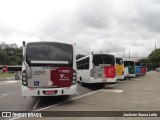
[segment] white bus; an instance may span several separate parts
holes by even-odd
[[[116,83],[117,81],[116,77],[115,64],[115,57],[113,55],[105,54],[91,54],[89,55],[84,57],[78,60],[77,61],[77,78],[79,82],[83,87],[84,83],[104,83],[102,84],[109,83]]]
[[[51,96],[66,95],[70,95],[77,94],[77,90],[76,71],[76,59],[75,54],[74,45],[64,43],[52,42],[33,42],[27,43],[23,42],[23,52],[22,73],[22,96]]]
[[[124,59],[124,74],[125,78],[134,78],[135,76],[135,61],[130,59]]]

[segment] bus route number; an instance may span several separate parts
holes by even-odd
[[[70,70],[59,70],[59,73],[70,73]]]

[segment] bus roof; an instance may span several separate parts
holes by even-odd
[[[47,43],[45,44],[50,43],[61,44],[65,45],[69,45],[73,46],[75,44],[64,43],[60,42],[56,42],[46,41],[38,41],[36,42],[28,42],[27,45],[32,44],[42,44]]]
[[[117,57],[115,58],[118,59],[124,60],[122,59],[124,58]]]
[[[75,61],[78,61],[86,58],[91,56],[92,54],[88,54],[90,55],[88,55],[77,60]],[[114,58],[114,55],[108,54],[93,54],[94,55],[104,55],[113,56]]]
[[[125,61],[131,61],[135,62],[135,61],[131,59],[126,58],[122,60]]]

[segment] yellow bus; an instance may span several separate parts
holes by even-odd
[[[116,74],[117,79],[119,79],[124,80],[124,66],[123,59],[121,58],[116,58],[116,72],[117,76]]]

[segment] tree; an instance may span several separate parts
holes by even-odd
[[[22,49],[6,48],[8,49],[1,50],[0,48],[0,65],[5,65],[5,61],[7,65],[21,65],[22,63]]]
[[[4,65],[5,63],[5,55],[6,53],[2,50],[0,50],[0,65]]]
[[[150,53],[148,57],[150,61],[149,62],[149,63],[152,67],[154,69],[160,66],[160,49],[155,49],[157,50],[152,51],[151,55]]]
[[[149,55],[147,59],[143,59],[139,60],[141,62],[147,65],[147,67],[154,69],[160,66],[160,49],[155,49],[157,50],[152,51]]]

